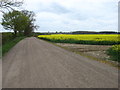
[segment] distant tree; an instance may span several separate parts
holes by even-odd
[[[14,7],[20,7],[23,3],[23,1],[21,0],[22,1],[12,0],[0,0],[0,10],[2,13],[6,13],[4,11],[7,9],[9,12],[11,9],[14,10]]]
[[[57,34],[59,32],[56,31],[55,33]]]

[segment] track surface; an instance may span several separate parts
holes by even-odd
[[[98,62],[79,55],[72,52],[67,51],[61,48],[42,40],[32,37],[25,39],[21,41],[13,48],[3,57],[3,84],[3,88],[117,88],[118,86],[118,70],[115,68],[105,64],[101,63]]]

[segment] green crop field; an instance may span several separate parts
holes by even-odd
[[[118,34],[83,34],[79,35],[81,34],[76,35],[72,35],[68,34],[70,35],[66,34],[54,34],[52,35],[39,35],[38,37],[42,39],[57,43],[71,43],[82,44],[86,44],[101,45],[111,45],[120,44],[120,42],[119,38],[120,38]]]

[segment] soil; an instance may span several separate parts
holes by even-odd
[[[93,57],[104,60],[108,60],[110,56],[108,55],[107,55],[106,51],[112,46],[106,45],[90,45],[76,44],[71,44],[61,43],[57,43],[57,45],[59,45],[63,47],[65,47],[75,52],[80,52]]]

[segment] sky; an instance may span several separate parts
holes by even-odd
[[[58,32],[63,31],[61,32],[79,31],[114,31],[118,31],[118,1],[120,0],[24,0],[24,4],[23,5],[20,9],[26,9],[30,11],[34,11],[36,15],[35,18],[36,18],[36,22],[35,22],[40,28],[36,31],[39,32]],[[2,27],[3,26],[0,26],[0,30],[5,31]],[[2,18],[2,16],[0,13],[0,18]]]

